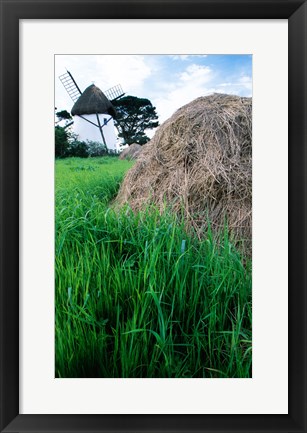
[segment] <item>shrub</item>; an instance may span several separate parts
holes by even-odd
[[[80,158],[94,157],[110,155],[117,155],[118,153],[114,150],[107,149],[105,145],[99,142],[89,140],[83,141],[78,140],[78,135],[69,132],[62,127],[56,125],[55,130],[55,155],[57,158],[74,157],[82,157]]]
[[[69,147],[68,147],[66,156],[73,157],[78,157],[85,158],[89,156],[88,147],[86,143],[85,142],[74,139],[69,143]]]
[[[106,146],[103,144],[99,142],[87,140],[86,143],[88,152],[88,156],[94,157],[99,156],[104,156],[108,154],[108,150]]]

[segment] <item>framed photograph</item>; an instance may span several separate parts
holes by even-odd
[[[90,432],[296,431],[306,432],[306,247],[305,243],[306,49],[306,1],[203,1],[79,1],[1,1],[1,419],[1,432],[67,431]]]

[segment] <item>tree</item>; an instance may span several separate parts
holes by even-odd
[[[68,138],[69,140],[69,135],[67,131],[64,130],[66,129],[57,125],[56,127],[55,125],[55,156],[58,157],[62,158],[66,156],[68,147],[69,145]]]
[[[131,96],[127,96],[112,102],[117,112],[116,125],[119,131],[119,137],[123,138],[126,144],[138,143],[138,144],[142,145],[149,141],[149,137],[145,134],[145,130],[156,128],[159,124],[156,109],[148,99]]]
[[[72,118],[69,112],[65,110],[60,111],[56,112],[56,116],[58,117],[59,121],[59,122],[63,120],[71,120]]]

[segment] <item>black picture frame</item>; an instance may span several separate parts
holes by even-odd
[[[1,262],[1,373],[0,424],[1,432],[189,432],[306,432],[306,259],[306,143],[307,131],[306,88],[307,3],[301,0],[173,0],[162,1],[130,0],[78,0],[51,1],[35,0],[0,0],[1,26],[1,166],[0,172],[1,186],[1,248],[0,252]],[[289,238],[289,415],[84,415],[19,415],[19,130],[18,126],[19,110],[19,19],[90,19],[94,18],[176,19],[288,19],[289,37]]]

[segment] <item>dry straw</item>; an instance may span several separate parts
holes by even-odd
[[[112,104],[100,89],[93,84],[84,90],[82,94],[75,103],[71,111],[71,115],[82,115],[100,113],[104,113],[109,114],[113,117],[116,117],[116,112]]]
[[[128,160],[137,159],[142,149],[142,146],[136,143],[132,143],[129,147],[123,150],[119,157],[119,159],[123,160],[126,159]]]
[[[244,249],[250,253],[251,249],[252,203],[252,102],[251,98],[220,94],[214,94],[206,97],[201,97],[182,107],[170,118],[160,126],[152,140],[147,144],[139,156],[135,165],[127,174],[117,197],[117,204],[129,203],[133,210],[138,210],[150,203],[155,203],[162,212],[166,204],[179,214],[183,215],[188,226],[195,228],[200,238],[210,219],[213,230],[223,228],[226,220],[232,237],[238,242],[244,241]]]

